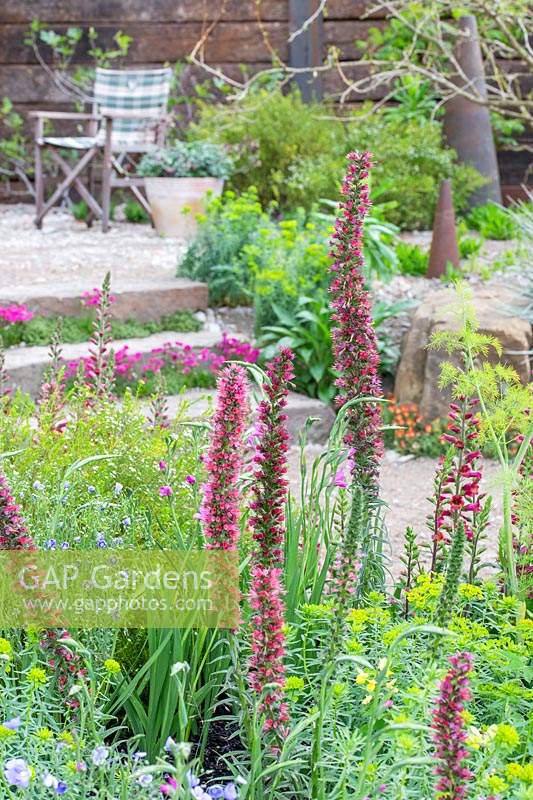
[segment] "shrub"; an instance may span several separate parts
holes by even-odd
[[[325,104],[316,103],[304,104],[296,88],[285,94],[278,88],[272,91],[263,88],[247,93],[244,99],[225,105],[204,104],[198,122],[191,126],[189,134],[190,138],[220,142],[231,147],[235,157],[235,171],[230,184],[236,191],[244,191],[252,184],[257,187],[260,201],[265,208],[274,202],[280,211],[289,211],[298,206],[308,209],[322,197],[335,197],[342,177],[344,144],[344,131],[342,121],[330,118],[334,115]]]
[[[419,245],[407,243],[403,241],[399,241],[396,247],[396,254],[398,261],[399,271],[403,274],[415,276],[426,276],[429,262],[429,253],[423,250]]]
[[[167,148],[161,148],[147,153],[142,157],[137,170],[139,175],[147,177],[209,177],[225,179],[232,173],[232,162],[224,148],[210,142],[177,142]]]
[[[240,196],[231,191],[227,192],[220,198],[214,198],[208,203],[205,215],[198,215],[199,227],[197,236],[188,248],[177,270],[179,274],[207,283],[209,287],[209,302],[213,305],[229,305],[250,304],[251,298],[250,277],[243,251],[245,245],[252,241],[261,228],[270,224],[268,216],[263,212],[255,187],[252,186]]]
[[[373,179],[379,184],[385,184],[380,199],[387,201],[395,201],[396,205],[389,210],[388,220],[404,229],[428,229],[432,226],[440,183],[443,178],[452,178],[455,207],[457,211],[464,211],[467,206],[469,195],[486,181],[473,167],[456,163],[454,151],[443,146],[440,122],[413,118],[405,121],[376,112],[370,116],[353,115],[348,126],[348,146],[359,149],[372,148],[376,163]]]
[[[508,240],[518,236],[518,226],[510,213],[501,206],[491,202],[484,205],[475,207],[468,215],[466,219],[468,226],[472,229],[477,231],[484,237],[488,239],[501,240]]]
[[[133,200],[128,200],[125,205],[124,212],[126,220],[131,223],[145,223],[150,221],[150,217],[140,203]]]

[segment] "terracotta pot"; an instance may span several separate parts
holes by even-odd
[[[183,178],[159,177],[145,177],[145,183],[146,193],[151,207],[155,227],[159,235],[190,240],[194,238],[197,228],[196,215],[204,212],[208,191],[213,196],[220,196],[223,186],[223,180],[209,177]]]

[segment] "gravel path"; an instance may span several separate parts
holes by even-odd
[[[73,282],[91,288],[99,285],[107,271],[111,271],[112,281],[123,282],[129,278],[142,279],[169,279],[175,275],[179,253],[184,245],[177,240],[160,238],[151,226],[146,224],[115,223],[107,234],[103,233],[97,221],[90,230],[83,222],[77,222],[65,210],[55,209],[45,217],[42,231],[33,226],[33,209],[31,205],[18,204],[14,205],[0,205],[0,238],[2,242],[1,273],[1,288],[15,289],[30,286]]]
[[[436,460],[429,458],[415,458],[401,456],[394,451],[387,451],[383,463],[381,473],[381,496],[387,505],[386,519],[389,541],[390,570],[397,577],[402,567],[399,558],[403,551],[405,528],[410,525],[418,535],[418,543],[429,542],[429,533],[425,523],[426,517],[432,510],[427,498],[431,496],[436,464]],[[502,519],[498,482],[498,465],[492,461],[485,461],[483,468],[482,492],[493,494],[493,512],[487,534],[485,561],[496,559],[498,532]],[[290,470],[289,475],[293,491],[297,491],[299,484],[299,448],[292,448],[290,454]],[[309,446],[306,451],[308,463],[319,455],[321,448],[317,446]]]

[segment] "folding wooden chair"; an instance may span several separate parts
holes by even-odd
[[[36,119],[35,142],[35,180],[36,210],[35,225],[40,229],[44,217],[61,199],[71,187],[75,188],[89,208],[88,225],[95,217],[102,220],[102,231],[108,231],[111,190],[118,187],[130,189],[147,212],[151,214],[150,206],[140,188],[144,181],[127,170],[129,154],[143,153],[163,144],[168,121],[167,108],[171,77],[171,68],[124,70],[97,68],[94,87],[93,113],[78,113],[39,111],[29,112]],[[86,136],[44,136],[44,123],[46,119],[88,123]],[[46,202],[44,195],[43,152],[46,149],[64,177]],[[102,153],[102,196],[100,205],[95,197],[95,162]],[[61,150],[79,151],[81,157],[74,165],[61,155]],[[84,183],[81,176],[86,169],[88,173],[88,181]]]

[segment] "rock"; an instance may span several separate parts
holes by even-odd
[[[450,394],[439,390],[438,383],[441,361],[450,360],[443,351],[429,350],[428,346],[432,333],[439,331],[456,329],[458,324],[453,312],[457,299],[452,289],[440,289],[427,296],[415,313],[410,329],[404,339],[401,358],[395,381],[395,395],[398,403],[411,402],[418,404],[423,417],[430,420],[445,416],[447,412]],[[502,361],[514,367],[523,383],[528,383],[531,377],[530,363],[527,352],[532,347],[532,331],[530,323],[512,314],[511,306],[516,305],[516,297],[502,287],[477,289],[472,301],[476,311],[480,332],[493,336],[501,342],[503,349]],[[492,349],[488,359],[494,363],[498,357]]]

